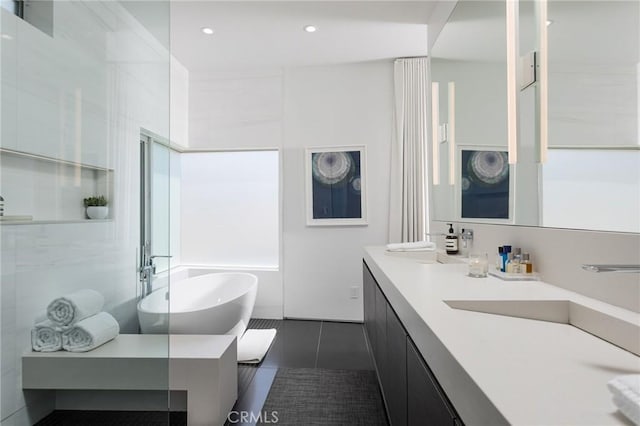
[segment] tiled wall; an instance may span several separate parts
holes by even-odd
[[[93,288],[105,295],[105,309],[118,319],[123,332],[137,332],[136,303],[139,292],[136,269],[139,232],[139,129],[144,128],[160,135],[169,136],[169,98],[170,60],[168,52],[115,2],[56,2],[53,39],[2,10],[2,146],[67,160],[113,168],[113,190],[110,202],[111,220],[100,222],[84,221],[80,214],[75,223],[0,225],[1,251],[1,415],[1,426],[31,424],[54,407],[54,395],[49,392],[22,392],[20,355],[30,349],[29,331],[35,318],[43,313],[47,304],[52,298],[80,288]],[[19,191],[33,202],[38,197],[33,185],[40,185],[42,181],[8,179],[3,167],[0,193],[16,191],[4,185],[22,185]],[[59,191],[65,177],[53,166],[44,179],[53,191]],[[83,195],[72,184],[66,194]],[[10,209],[12,200],[6,199]]]

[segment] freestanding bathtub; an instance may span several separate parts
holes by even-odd
[[[142,334],[211,334],[216,335],[229,334],[241,337],[246,329],[254,307],[256,297],[258,280],[256,276],[248,273],[232,272],[228,273],[211,273],[185,279],[154,291],[138,303],[138,316]]]

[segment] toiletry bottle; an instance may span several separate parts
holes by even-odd
[[[513,273],[513,253],[511,252],[509,252],[507,256],[507,261],[505,265],[505,272],[508,273]]]
[[[447,254],[458,254],[458,238],[454,231],[452,224],[450,222],[449,227],[448,234],[445,238],[445,246]]]
[[[503,247],[502,260],[501,270],[502,272],[506,272],[506,267],[508,259],[508,255],[511,251],[511,246],[509,245],[504,245]]]
[[[522,271],[521,270],[522,273],[531,274],[533,271],[533,266],[530,260],[530,254],[528,253],[523,253],[522,258],[523,260],[521,265]]]
[[[502,246],[500,246],[499,248],[498,246],[498,251],[495,264],[495,268],[500,271],[502,270],[503,262],[503,252],[504,250]]]
[[[521,273],[521,257],[522,257],[521,253],[521,248],[514,248],[513,251],[512,273]]]

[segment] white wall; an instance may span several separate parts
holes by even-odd
[[[191,73],[189,93],[189,149],[226,149],[231,150],[257,148],[276,148],[282,146],[283,96],[283,87],[282,70],[274,71],[225,73]]]
[[[392,132],[393,70],[391,61],[358,64],[290,69],[285,73],[284,122],[284,263],[285,317],[362,321],[361,272],[362,246],[386,243],[388,223],[390,141]],[[367,151],[367,188],[369,225],[362,227],[308,227],[305,220],[304,151],[306,147],[354,145],[365,144]],[[357,287],[358,299],[350,299],[350,287]]]
[[[393,87],[392,62],[386,61],[368,63],[289,69],[285,71],[270,71],[227,74],[215,73],[191,73],[189,97],[190,149],[228,150],[258,148],[279,148],[281,153],[282,221],[282,252],[280,266],[281,282],[271,281],[270,295],[283,295],[285,317],[362,321],[361,278],[361,258],[363,245],[385,243],[387,237],[389,157],[392,121]],[[304,148],[315,146],[362,145],[367,146],[369,225],[365,227],[307,227],[305,219],[304,166]],[[351,286],[357,287],[358,299],[349,299]],[[256,312],[263,303],[258,294]]]
[[[32,424],[54,407],[54,395],[50,392],[22,392],[20,355],[30,349],[29,332],[35,318],[42,313],[52,298],[80,288],[92,288],[104,294],[106,302],[105,309],[117,318],[123,332],[137,332],[136,305],[138,290],[136,251],[139,235],[139,139],[141,127],[162,135],[169,135],[169,54],[115,2],[56,2],[53,39],[44,35],[29,25],[2,10],[2,33],[9,36],[2,38],[2,147],[11,147],[59,158],[104,165],[113,169],[112,221],[102,222],[79,221],[65,224],[0,225],[1,247],[1,352],[1,422],[3,426]],[[51,173],[52,190],[62,190],[64,176],[57,177],[55,168]],[[22,193],[36,197],[31,186],[23,182]],[[6,184],[14,184],[3,179],[1,194]],[[11,108],[12,102],[20,108]]]
[[[189,119],[188,115],[189,109],[189,72],[184,66],[173,57],[170,60],[170,141],[174,144],[184,147],[188,146],[189,142]]]

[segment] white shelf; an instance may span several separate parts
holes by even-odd
[[[4,199],[4,217],[0,219],[0,226],[55,224],[97,222],[86,218],[82,199],[92,196],[104,195],[108,200],[113,200],[114,170],[89,164],[58,159],[41,155],[0,147],[0,159],[2,171],[2,182],[0,193]]]
[[[67,224],[90,223],[97,223],[112,222],[114,219],[80,219],[76,220],[23,220],[9,221],[11,220],[0,221],[0,226],[5,225],[31,225],[54,224]]]
[[[75,167],[79,167],[89,169],[101,171],[113,171],[113,169],[94,165],[66,160],[59,159],[42,155],[30,153],[22,151],[5,148],[0,148],[0,153],[12,155],[34,159],[44,161],[57,163]]]

